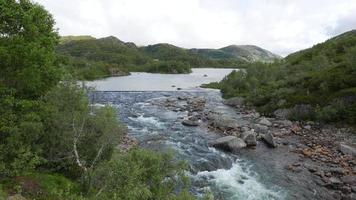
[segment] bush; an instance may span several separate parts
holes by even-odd
[[[185,163],[174,161],[171,154],[164,154],[156,153],[146,150],[134,149],[125,154],[116,154],[115,158],[109,162],[103,163],[95,170],[83,179],[84,184],[92,194],[101,199],[130,199],[134,200],[138,199],[142,200],[149,199],[159,199],[163,200],[174,199],[195,199],[186,192],[187,186],[187,181],[184,175]]]
[[[83,172],[89,168],[93,167],[101,161],[110,159],[113,148],[120,143],[122,137],[125,133],[124,126],[118,122],[115,109],[108,107],[100,108],[90,107],[85,89],[79,86],[74,82],[64,81],[48,93],[44,99],[45,103],[46,111],[43,117],[45,126],[46,133],[42,139],[42,149],[47,149],[43,153],[43,157],[47,159],[46,166],[55,171],[64,173],[71,177],[80,177]]]

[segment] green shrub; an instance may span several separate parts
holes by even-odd
[[[134,149],[125,154],[117,154],[110,162],[101,164],[95,171],[83,178],[83,183],[91,193],[101,199],[127,199],[134,200],[138,199],[142,200],[155,199],[167,200],[174,199],[195,199],[186,192],[187,186],[187,180],[184,176],[185,163],[174,161],[171,154],[165,154],[157,153],[145,150]]]

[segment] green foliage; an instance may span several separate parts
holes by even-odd
[[[27,175],[27,179],[31,179],[31,181],[37,184],[38,184],[38,188],[33,188],[37,190],[38,191],[28,191],[32,193],[27,195],[27,196],[31,198],[38,199],[53,199],[51,200],[59,199],[57,200],[64,199],[74,199],[74,196],[77,200],[78,199],[82,198],[78,195],[79,193],[79,186],[75,183],[67,178],[59,174],[55,174],[51,173],[52,174],[44,173],[35,173],[33,174]]]
[[[7,194],[3,189],[3,187],[0,183],[0,199],[3,200],[1,199],[6,199],[7,198]]]
[[[350,123],[355,123],[356,113],[355,114],[356,107],[355,103],[356,93],[356,61],[355,57],[356,53],[356,31],[350,31],[311,48],[290,55],[283,60],[272,64],[251,64],[244,70],[232,73],[217,85],[215,83],[214,87],[218,87],[222,90],[224,97],[241,96],[246,97],[249,102],[265,114],[269,114],[279,108],[290,108],[294,119],[315,119],[325,121],[339,121]],[[309,114],[306,111],[300,112],[300,108],[307,108],[299,105],[306,105],[311,106]],[[279,105],[278,101],[285,101],[285,103]]]
[[[134,149],[126,154],[117,154],[114,160],[107,163],[103,163],[97,170],[93,171],[91,175],[86,177],[85,181],[92,192],[100,199],[124,199],[133,200],[138,199],[142,200],[147,199],[168,199],[194,199],[186,190],[186,179],[184,176],[184,171],[185,167],[184,163],[179,163],[174,161],[171,154],[160,154],[145,150]]]
[[[0,83],[6,86],[14,89],[15,95],[27,98],[36,98],[43,94],[59,80],[57,69],[54,65],[55,55],[54,48],[57,43],[58,38],[57,34],[54,30],[54,21],[51,15],[39,5],[27,0],[16,1],[14,0],[2,0],[0,3],[0,44]]]
[[[191,68],[189,64],[190,63],[186,63],[178,61],[166,61],[164,62],[155,62],[150,65],[147,70],[147,72],[151,72],[153,73],[157,72],[171,74],[176,74],[189,73],[191,72]]]
[[[123,126],[117,121],[115,109],[109,107],[99,108],[89,107],[86,91],[74,82],[64,81],[52,89],[44,98],[46,109],[44,120],[47,134],[42,137],[43,149],[47,150],[42,154],[47,160],[47,166],[60,172],[65,173],[72,177],[79,177],[83,172],[75,159],[79,159],[89,167],[93,167],[102,160],[110,159],[112,149],[120,142],[121,138],[125,132]],[[80,159],[75,156],[73,146],[75,142]]]
[[[25,171],[33,170],[39,164],[44,161],[39,155],[42,151],[37,144],[43,135],[43,126],[41,117],[42,107],[42,103],[38,98],[44,94],[59,81],[60,74],[54,64],[55,58],[55,53],[54,49],[57,43],[58,36],[53,27],[54,21],[52,17],[42,6],[27,0],[16,1],[14,0],[2,0],[0,3],[0,94],[0,151],[2,152],[0,156],[0,176],[11,176],[18,175]]]

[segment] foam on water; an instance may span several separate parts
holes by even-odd
[[[214,171],[202,171],[197,174],[195,178],[208,180],[208,181],[213,183],[217,190],[230,197],[227,199],[236,200],[265,200],[284,199],[285,195],[281,192],[276,189],[275,190],[266,188],[263,184],[258,181],[254,175],[244,170],[238,162],[235,162],[230,169],[218,169]]]
[[[128,117],[130,120],[138,122],[144,124],[149,124],[160,128],[164,127],[164,123],[159,121],[157,118],[153,117],[145,117],[141,115],[142,116],[134,117]]]

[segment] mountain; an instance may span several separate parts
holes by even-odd
[[[97,39],[93,37],[88,35],[83,35],[81,36],[62,36],[60,39],[60,44],[63,44],[71,41],[84,40],[93,40]]]
[[[281,59],[281,57],[266,50],[256,46],[252,45],[232,45],[218,49],[191,49],[190,51],[194,53],[196,53],[206,58],[213,59],[236,59],[248,62],[258,62],[256,61],[265,62],[272,62],[277,59]]]
[[[92,79],[107,76],[126,74],[131,71],[139,71],[167,73],[189,73],[191,67],[244,67],[246,63],[258,61],[265,62],[271,62],[279,57],[267,51],[255,46],[240,46],[234,45],[215,50],[215,49],[206,50],[202,49],[187,49],[164,43],[157,44],[140,47],[131,42],[124,42],[113,36],[97,39],[90,36],[66,36],[61,38],[61,41],[56,50],[59,56],[61,56],[67,68],[73,74],[77,74],[79,79]]]
[[[356,29],[340,35],[307,49],[291,54],[280,61],[272,64],[267,64],[259,63],[248,66],[245,71],[234,72],[227,76],[224,80],[219,83],[210,84],[210,86],[221,89],[225,98],[239,96],[246,98],[247,102],[255,106],[262,113],[269,115],[273,113],[277,115],[282,113],[292,119],[315,120],[338,122],[356,123]]]

